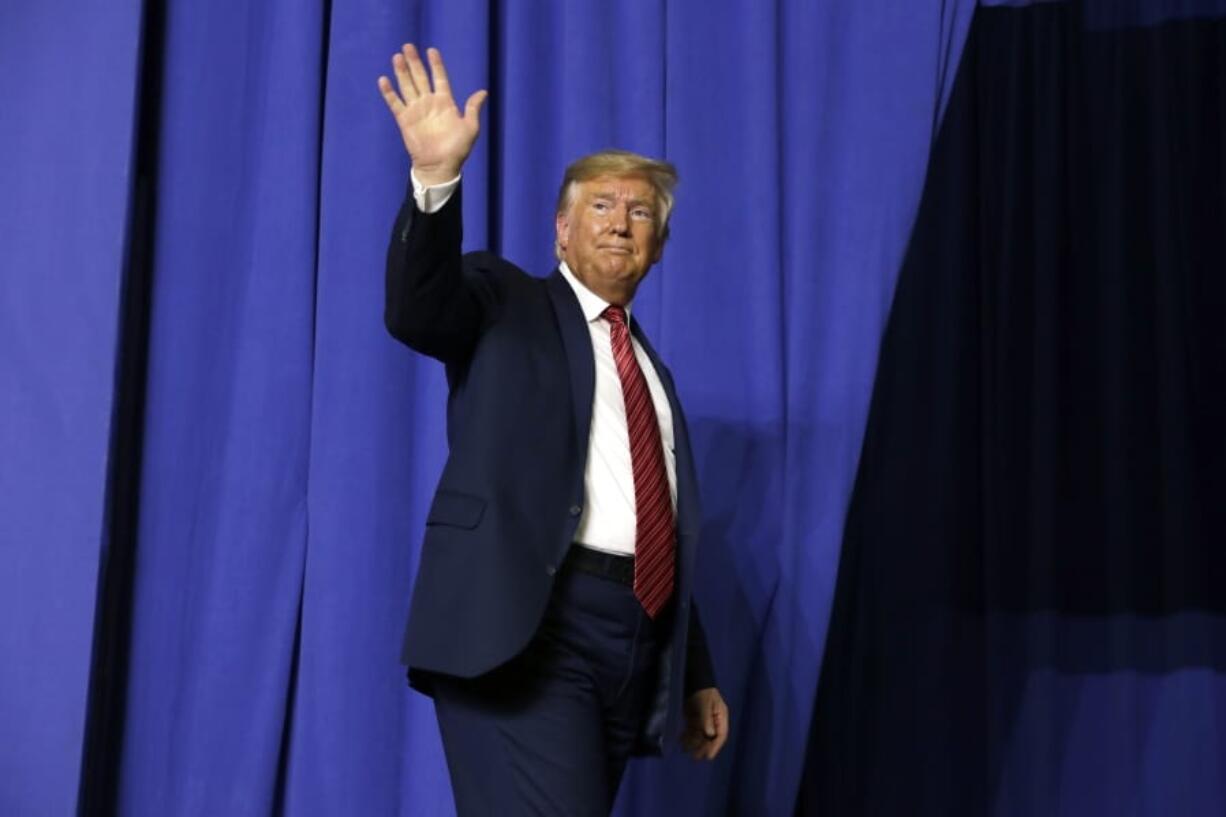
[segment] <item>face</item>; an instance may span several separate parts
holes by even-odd
[[[657,233],[658,200],[653,188],[646,178],[602,176],[578,184],[568,211],[557,215],[556,226],[558,243],[568,267],[585,286],[611,304],[624,305],[631,300],[638,285],[652,265],[659,260],[663,248]]]

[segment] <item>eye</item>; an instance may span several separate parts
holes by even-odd
[[[631,213],[632,218],[639,220],[651,220],[653,216],[652,212],[647,208],[639,207],[641,208],[635,208]]]
[[[593,203],[593,209],[598,213],[604,214],[610,210],[610,206],[608,202],[602,201],[597,201]]]

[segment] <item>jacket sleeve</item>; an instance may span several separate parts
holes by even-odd
[[[685,692],[687,696],[699,690],[717,686],[717,684],[704,630],[702,626],[696,602],[692,602],[689,618],[688,633],[686,649]]]
[[[497,304],[497,288],[488,276],[466,270],[461,252],[462,236],[461,188],[457,188],[446,204],[432,215],[418,211],[410,190],[397,216],[387,255],[384,322],[391,335],[415,350],[448,363],[461,363],[470,356],[481,333],[488,324]]]

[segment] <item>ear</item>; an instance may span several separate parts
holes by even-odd
[[[557,243],[563,253],[567,250],[569,235],[569,214],[565,212],[557,214],[555,220],[555,227]]]

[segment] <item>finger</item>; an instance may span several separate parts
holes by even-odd
[[[412,43],[404,44],[403,51],[408,70],[414,84],[418,91],[423,95],[430,93],[430,84],[425,68],[415,47]]]
[[[389,79],[385,76],[380,76],[377,81],[378,87],[390,111],[396,116],[405,107],[403,102],[393,88]]]
[[[714,758],[726,743],[730,732],[730,722],[727,706],[720,706],[718,722],[718,733],[711,747],[711,757]]]
[[[484,90],[478,90],[471,95],[466,102],[465,107],[464,119],[471,122],[475,125],[479,125],[479,116],[481,109],[488,97],[488,93]]]
[[[717,705],[713,701],[703,714],[703,730],[704,734],[708,740],[714,739],[717,734]]]
[[[728,733],[726,730],[720,730],[720,732],[713,740],[708,743],[707,750],[709,759],[714,759],[726,743]]]
[[[449,82],[449,78],[439,51],[435,48],[428,48],[427,53],[427,57],[429,61],[433,78],[433,89],[435,93],[451,96],[451,87]]]
[[[418,98],[421,94],[419,90],[415,85],[410,74],[406,60],[402,53],[398,53],[392,57],[392,63],[399,87],[400,94],[406,104]]]

